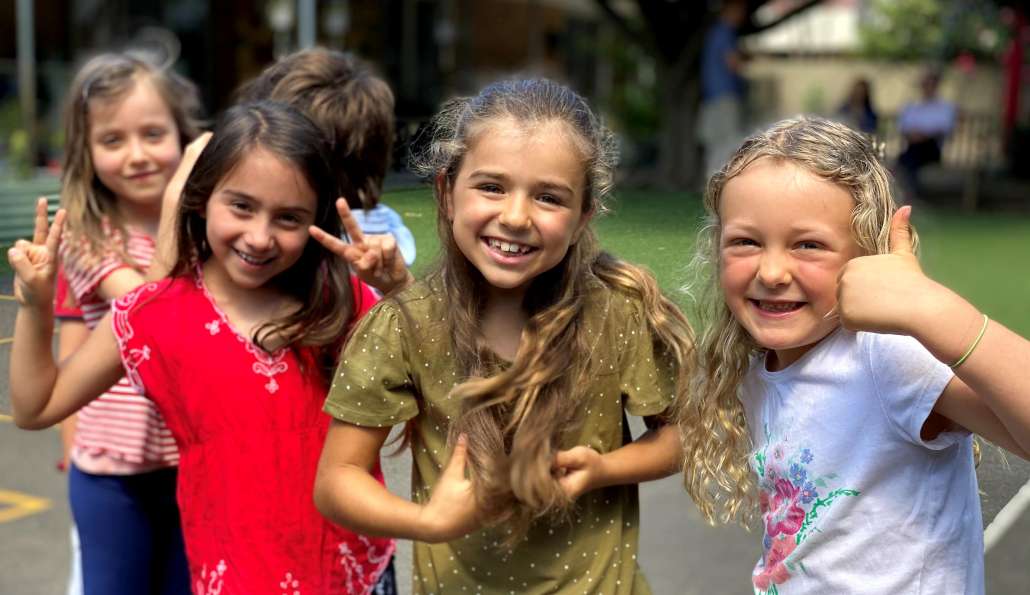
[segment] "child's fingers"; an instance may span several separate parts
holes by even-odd
[[[357,258],[360,251],[352,250],[352,246],[339,238],[313,225],[309,227],[309,234],[325,248],[339,257],[349,261]]]
[[[467,460],[467,437],[462,433],[458,438],[452,451],[450,459],[441,476],[451,479],[464,479]]]
[[[387,234],[381,239],[381,265],[383,269],[388,272],[393,272],[397,259],[397,253],[399,252],[395,238],[391,235]]]
[[[59,209],[55,215],[54,221],[46,238],[46,246],[52,257],[56,257],[60,243],[61,236],[66,213],[65,209]]]
[[[336,203],[336,207],[344,230],[352,244],[363,244],[365,241],[365,237],[351,211],[347,202],[344,198],[339,198]]]
[[[8,250],[8,260],[11,267],[15,273],[16,277],[23,281],[31,280],[35,275],[35,268],[25,252],[18,247],[13,247]]]
[[[834,307],[824,315],[823,319],[828,320],[832,319],[839,318],[839,312],[838,305],[834,305]],[[839,287],[838,289],[838,300],[839,298]]]
[[[47,238],[48,226],[47,199],[44,197],[39,197],[36,202],[34,223],[33,244],[43,245]]]
[[[910,225],[911,206],[905,206],[898,209],[893,216],[891,221],[890,236],[890,249],[892,254],[907,255],[913,255],[911,230]]]

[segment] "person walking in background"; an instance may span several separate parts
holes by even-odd
[[[940,77],[938,73],[932,71],[925,74],[920,82],[921,100],[905,105],[898,117],[898,130],[905,142],[905,148],[898,158],[899,174],[910,191],[918,195],[920,189],[919,172],[927,165],[941,162],[942,148],[945,141],[955,128],[957,117],[957,110],[953,103],[938,97]]]
[[[699,138],[704,148],[706,176],[712,174],[727,160],[743,135],[745,125],[744,102],[746,95],[746,82],[742,75],[745,57],[738,47],[738,31],[747,17],[747,5],[743,0],[724,0],[718,18],[706,35],[701,58],[701,105],[698,124]]]

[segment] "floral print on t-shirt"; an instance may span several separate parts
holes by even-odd
[[[805,572],[803,563],[793,555],[797,547],[801,545],[818,524],[820,512],[831,506],[837,498],[845,496],[859,496],[859,490],[832,487],[838,477],[835,473],[817,475],[810,474],[810,465],[816,458],[811,447],[793,447],[788,440],[770,436],[767,425],[765,446],[752,454],[752,464],[758,476],[759,502],[764,528],[762,561],[755,569],[752,579],[756,595],[779,595],[778,587],[796,574]]]

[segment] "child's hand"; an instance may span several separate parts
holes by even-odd
[[[942,288],[924,274],[912,249],[909,222],[911,207],[903,207],[895,213],[891,224],[890,241],[891,253],[854,258],[845,265],[839,276],[837,309],[843,326],[850,330],[898,334],[913,334],[918,316],[927,312],[929,302]]]
[[[385,294],[396,292],[408,286],[414,279],[405,264],[394,237],[389,234],[364,235],[352,214],[346,200],[339,198],[336,204],[343,228],[350,240],[350,244],[312,225],[309,229],[312,236],[327,249],[347,261],[358,278]]]
[[[464,536],[479,526],[476,505],[472,483],[465,475],[467,456],[467,438],[462,434],[455,445],[450,460],[432,489],[431,500],[422,507],[419,518],[419,524],[423,529],[424,541],[435,543],[450,541]]]
[[[57,266],[58,251],[65,213],[63,209],[57,211],[52,228],[48,226],[47,203],[45,197],[37,200],[34,232],[32,241],[18,240],[8,252],[8,260],[15,273],[14,293],[17,300],[21,305],[39,308],[52,308]]]
[[[210,132],[204,132],[184,148],[180,162],[164,191],[162,200],[163,208],[162,213],[171,213],[173,222],[175,219],[174,215],[177,211],[184,185],[202,152],[214,135]]]
[[[592,490],[601,485],[601,479],[604,474],[604,466],[602,456],[599,452],[587,446],[578,446],[568,450],[560,451],[556,454],[553,467],[559,483],[570,499],[574,500],[583,494]]]

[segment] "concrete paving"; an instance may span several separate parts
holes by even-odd
[[[65,477],[54,469],[60,450],[57,431],[26,432],[16,429],[7,417],[0,417],[0,595],[56,595],[64,592],[69,562],[69,514],[67,505]],[[711,527],[704,523],[682,489],[678,476],[642,486],[642,538],[640,560],[656,595],[750,593],[750,570],[760,553],[760,535],[735,527]],[[1030,571],[1030,510],[1022,510],[991,551],[986,553],[987,592],[996,595],[1024,592]],[[985,518],[989,522],[1030,478],[1030,464],[988,446],[978,470]],[[408,495],[410,487],[410,457],[407,453],[383,459],[388,486],[395,493]],[[10,344],[0,342],[0,413],[9,413],[7,377]],[[399,582],[405,594],[410,583],[411,544],[400,543],[397,564]],[[16,304],[0,299],[0,340],[11,335]],[[0,293],[10,295],[10,282],[0,282]]]

